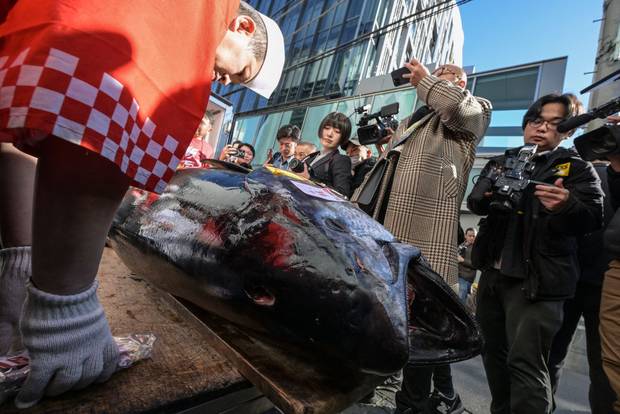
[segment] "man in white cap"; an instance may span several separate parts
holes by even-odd
[[[228,30],[216,51],[215,63],[213,73],[214,79],[226,85],[230,83],[240,83],[265,98],[269,98],[279,81],[284,63],[284,40],[278,25],[271,19],[255,10],[245,2],[241,2],[237,16],[229,25]]]
[[[267,98],[276,87],[284,62],[284,41],[277,24],[238,0],[196,0],[190,1],[106,0],[105,6],[88,0],[19,0],[0,7],[0,67],[5,74],[0,81],[0,152],[1,182],[0,223],[12,223],[0,230],[0,356],[21,340],[30,354],[30,373],[14,403],[20,408],[29,408],[46,395],[57,395],[107,380],[118,367],[119,354],[97,295],[96,275],[108,231],[117,208],[130,184],[159,194],[165,189],[193,136],[207,106],[212,80],[241,83]],[[6,143],[40,158],[35,178],[33,160]],[[7,152],[12,152],[12,162],[6,162]]]

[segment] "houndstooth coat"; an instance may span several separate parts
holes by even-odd
[[[466,188],[468,177],[475,158],[476,147],[489,125],[491,116],[491,103],[486,99],[475,97],[467,90],[463,90],[447,81],[428,75],[417,86],[418,97],[434,111],[420,120],[414,127],[407,129],[409,118],[402,121],[392,140],[397,143],[406,133],[412,135],[404,144],[383,154],[390,160],[374,213],[385,210],[384,226],[400,240],[418,246],[434,270],[440,274],[449,285],[458,283],[457,248],[457,233],[460,207]],[[364,186],[365,181],[352,198],[354,202]],[[389,182],[393,174],[393,182],[389,191]],[[400,156],[394,156],[395,152],[400,152]]]

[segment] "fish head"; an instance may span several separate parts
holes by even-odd
[[[279,320],[278,326],[294,327],[302,338],[309,343],[321,344],[326,351],[348,356],[352,363],[363,371],[384,374],[395,372],[407,361],[409,348],[407,325],[406,275],[408,262],[421,254],[415,247],[398,243],[390,233],[352,204],[342,199],[326,200],[303,193],[304,188],[291,180],[258,170],[248,175],[246,184],[254,203],[265,207],[260,213],[266,222],[247,234],[252,234],[236,253],[243,264],[246,295],[260,308],[268,308]]]

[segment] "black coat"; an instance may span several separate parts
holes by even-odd
[[[376,163],[376,157],[371,157],[364,160],[353,169],[352,192],[356,189],[362,184],[364,180],[366,175],[371,171]]]
[[[617,209],[620,205],[620,173],[615,171],[608,165],[607,172],[607,176],[610,194],[610,198],[612,206],[615,211],[615,213],[604,234],[605,247],[615,259],[620,259],[620,210]]]
[[[477,215],[489,215],[481,226],[471,255],[475,266],[484,269],[493,268],[501,256],[501,273],[507,276],[524,279],[523,291],[530,300],[562,300],[573,296],[579,274],[579,267],[577,255],[577,237],[601,228],[603,216],[603,192],[600,185],[600,181],[591,164],[584,161],[572,150],[558,148],[553,151],[539,157],[530,179],[552,184],[564,173],[564,187],[570,191],[569,199],[561,209],[554,212],[547,211],[534,195],[535,185],[530,185],[525,189],[521,207],[510,213],[503,214],[489,208],[490,199],[482,195],[486,191],[490,191],[489,179],[479,179],[467,200],[468,208]],[[495,164],[504,165],[505,155],[490,160],[481,173],[482,178]],[[520,148],[507,150],[507,155],[516,155]],[[559,165],[568,165],[568,169],[560,170]]]
[[[605,248],[603,240],[604,231],[613,216],[614,212],[611,202],[607,176],[607,166],[603,164],[594,165],[597,174],[601,180],[601,186],[605,194],[604,205],[604,225],[603,229],[592,232],[578,238],[578,254],[581,273],[579,281],[584,283],[601,286],[610,261],[614,258]]]
[[[351,183],[352,185],[351,162],[349,157],[341,154],[336,150],[310,167],[310,177],[311,179],[322,183],[332,188],[347,197],[351,196],[352,190]],[[321,153],[317,152],[310,155],[306,161],[308,165],[312,164],[313,160]]]

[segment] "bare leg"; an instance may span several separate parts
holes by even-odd
[[[36,287],[46,292],[62,295],[74,294],[85,290],[92,284],[97,272],[104,246],[106,237],[114,215],[129,185],[129,179],[111,162],[81,147],[51,136],[42,142],[42,149],[37,168],[34,207],[32,256],[32,280]]]
[[[36,165],[36,159],[19,151],[12,144],[2,143],[0,147],[0,201],[0,238],[2,246],[6,248],[10,247],[31,246],[33,193]]]

